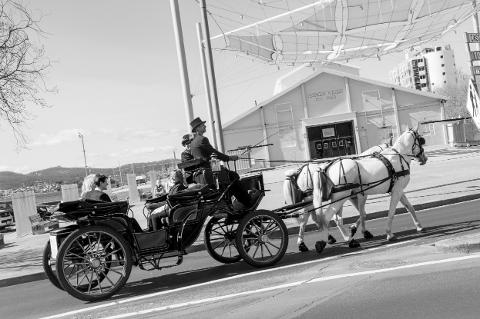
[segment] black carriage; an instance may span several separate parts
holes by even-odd
[[[137,266],[144,270],[160,269],[178,265],[182,262],[187,248],[193,244],[199,236],[205,223],[204,234],[204,242],[207,250],[214,259],[223,263],[234,263],[242,259],[252,266],[259,267],[271,266],[279,261],[285,253],[288,243],[288,231],[282,219],[272,212],[265,210],[256,210],[264,194],[263,175],[254,174],[241,179],[241,183],[250,190],[258,193],[256,203],[248,209],[231,201],[229,189],[231,184],[219,189],[212,189],[206,186],[147,201],[146,206],[164,201],[169,211],[167,221],[155,230],[141,228],[136,220],[128,215],[129,207],[128,202],[107,203],[103,202],[79,201],[61,203],[53,217],[71,224],[50,232],[50,238],[45,247],[43,261],[45,271],[49,279],[56,287],[63,289],[76,298],[87,301],[95,301],[110,297],[122,288],[128,280],[132,266]],[[165,261],[171,261],[164,266]]]

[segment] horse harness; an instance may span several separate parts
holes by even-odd
[[[361,188],[359,192],[363,195],[365,190],[378,186],[386,181],[390,180],[389,188],[387,192],[390,193],[395,183],[399,177],[410,175],[410,171],[408,163],[398,151],[393,148],[391,149],[400,157],[401,170],[396,172],[392,164],[385,156],[378,152],[363,157],[371,157],[380,160],[386,167],[388,174],[386,178],[372,183],[366,184],[362,183],[362,179],[358,163],[357,164],[359,179],[359,183],[350,183],[346,180],[345,171],[342,162],[342,158],[335,159],[327,164],[326,167],[320,170],[320,179],[321,187],[325,190],[322,194],[322,200],[325,201],[330,200],[332,194],[357,188]],[[339,179],[340,181],[343,172],[344,184],[336,185],[332,181],[327,174],[328,169],[336,162],[340,162]],[[297,179],[299,175],[307,164],[305,164],[298,169],[296,173],[287,178],[293,183],[295,188],[299,190]],[[309,189],[305,191],[301,191],[301,196],[306,197],[312,194],[313,190]],[[307,168],[307,174],[311,176],[310,170]],[[361,157],[356,157],[355,160]]]

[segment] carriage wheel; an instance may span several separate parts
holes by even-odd
[[[238,221],[230,220],[227,218],[222,218],[212,217],[206,225],[204,233],[205,234],[204,241],[207,250],[211,257],[220,262],[227,264],[234,263],[240,261],[241,257],[236,247],[236,233],[238,226]]]
[[[56,260],[51,258],[51,250],[50,241],[47,241],[47,242],[43,251],[42,261],[42,265],[45,273],[47,277],[53,285],[59,289],[63,290],[63,289],[58,280],[56,269]]]
[[[57,270],[58,278],[62,286],[68,293],[77,298],[86,301],[95,301],[107,298],[111,296],[124,286],[130,274],[132,266],[132,253],[129,245],[119,233],[107,227],[99,226],[92,226],[77,230],[68,236],[64,241],[60,247],[57,258]]]
[[[288,231],[282,219],[275,214],[267,210],[258,210],[248,214],[241,220],[237,230],[236,241],[239,252],[242,258],[249,264],[256,267],[263,267],[270,266],[278,262],[285,254],[288,244]]]

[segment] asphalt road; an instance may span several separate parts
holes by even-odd
[[[186,255],[183,265],[160,272],[145,272],[135,268],[126,287],[121,290],[120,294],[109,300],[97,303],[87,303],[77,300],[54,287],[46,280],[0,288],[0,317],[4,319],[11,318],[39,318],[62,314],[67,318],[97,318],[130,314],[134,317],[169,318],[320,318],[409,318],[413,317],[438,318],[478,318],[479,283],[480,255],[467,255],[440,252],[431,245],[438,240],[480,230],[480,217],[478,212],[479,200],[419,212],[419,217],[426,228],[427,233],[417,234],[408,215],[396,216],[393,229],[400,238],[396,243],[386,243],[384,234],[386,219],[367,221],[367,227],[376,237],[368,242],[361,241],[363,248],[351,250],[341,242],[329,247],[320,255],[313,251],[306,253],[297,252],[295,235],[291,237],[289,248],[285,257],[275,268],[257,270],[242,262],[231,265],[223,265],[211,259],[205,251]],[[306,235],[306,242],[311,248],[316,240],[315,232]],[[156,308],[154,312],[135,313]],[[404,266],[431,263],[410,268]],[[163,309],[173,305],[179,305],[174,309]]]

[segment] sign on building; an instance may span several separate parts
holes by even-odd
[[[476,76],[480,75],[480,66],[474,66],[470,67],[472,68],[472,74]]]
[[[480,82],[480,66],[479,66],[477,61],[480,61],[480,50],[479,52],[478,47],[480,44],[480,33],[465,33],[466,36],[467,48],[470,57],[470,61],[472,73],[475,82],[478,83]],[[473,49],[471,46],[473,43]],[[477,65],[474,64],[477,63]]]
[[[480,43],[480,33],[466,33],[467,44],[468,43]]]
[[[469,85],[467,100],[466,107],[472,118],[477,128],[480,129],[480,99],[476,88],[472,80],[470,80]]]

